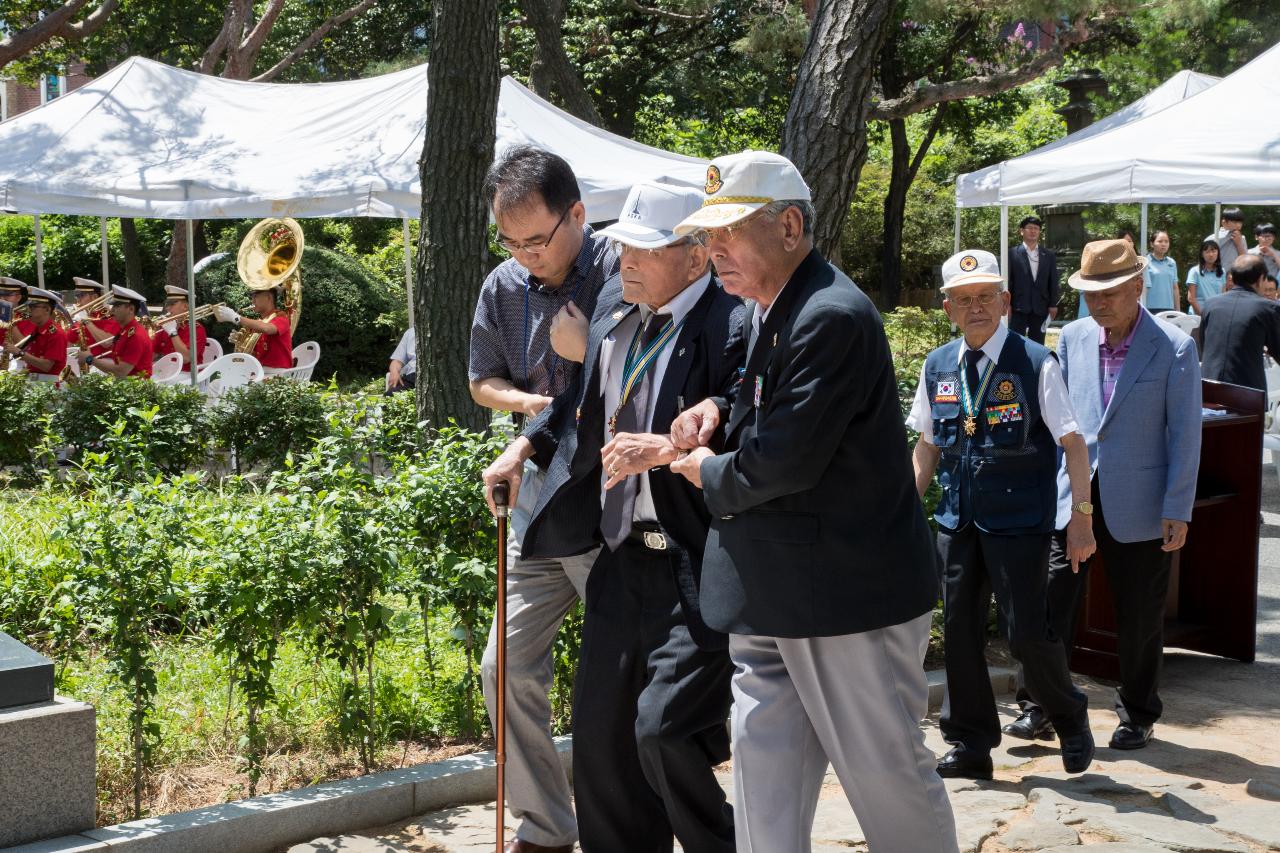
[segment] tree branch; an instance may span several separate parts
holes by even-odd
[[[285,0],[270,0],[261,17],[241,42],[237,51],[237,60],[235,64],[237,68],[236,79],[246,79],[251,72],[261,49],[284,8]]]
[[[940,83],[931,83],[920,86],[912,93],[898,98],[888,99],[872,105],[869,109],[868,119],[883,120],[904,118],[943,103],[975,97],[995,95],[1038,78],[1051,69],[1061,64],[1067,49],[1087,41],[1092,35],[1087,19],[1081,17],[1069,29],[1059,34],[1051,48],[1037,55],[1018,67],[992,74]]]
[[[937,105],[925,135],[915,153],[908,169],[908,183],[913,182],[934,139],[942,125],[947,106],[947,101]]]
[[[0,67],[23,56],[59,35],[63,28],[90,0],[66,0],[61,7],[49,13],[28,27],[0,40]]]
[[[197,66],[198,72],[206,74],[212,74],[219,58],[228,50],[238,18],[237,11],[238,0],[229,0],[227,8],[224,14],[224,23],[218,34],[206,49]]]
[[[301,42],[287,55],[265,72],[252,78],[256,82],[264,82],[272,80],[291,65],[335,28],[363,13],[376,4],[378,0],[361,0],[357,4],[325,21]]]
[[[65,24],[58,33],[65,40],[77,40],[82,39],[92,34],[101,27],[119,6],[121,0],[105,0],[102,4],[82,20],[78,22]]]
[[[709,20],[713,14],[710,10],[697,14],[681,13],[663,9],[658,7],[645,7],[637,0],[628,0],[628,5],[636,11],[646,14],[661,16],[684,22],[691,22]]]

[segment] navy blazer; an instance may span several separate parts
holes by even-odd
[[[1058,305],[1060,297],[1060,284],[1055,253],[1042,245],[1038,246],[1040,256],[1036,275],[1032,277],[1030,262],[1025,244],[1020,242],[1010,251],[1008,276],[1012,311],[1043,317],[1048,314],[1048,309]]]
[[[1240,385],[1266,391],[1266,379],[1262,353],[1264,346],[1273,358],[1280,358],[1280,304],[1264,297],[1248,287],[1237,287],[1204,303],[1200,328],[1202,347],[1202,378]]]
[[[776,299],[758,335],[750,334],[744,377],[736,399],[727,411],[726,452],[704,460],[700,467],[705,498],[713,516],[703,567],[702,609],[709,626],[730,633],[793,638],[842,635],[900,624],[930,611],[937,603],[938,585],[932,539],[915,487],[891,356],[878,311],[865,294],[814,250],[804,259]]]
[[[617,274],[603,285],[589,330],[584,365],[577,380],[541,412],[524,431],[535,450],[533,461],[548,472],[523,542],[523,557],[553,557],[582,553],[600,543],[602,452],[606,416],[600,384],[599,357],[603,342],[637,307],[622,300],[621,278]],[[704,294],[690,311],[674,344],[655,402],[651,432],[668,433],[682,400],[686,408],[708,397],[734,396],[745,349],[742,302],[725,292],[714,277]],[[661,528],[680,545],[680,560],[673,568],[683,610],[693,638],[703,648],[724,648],[728,638],[707,628],[700,615],[698,591],[701,585],[701,566],[710,518],[700,491],[666,466],[649,470],[649,484]],[[713,447],[721,447],[722,432],[713,439]]]

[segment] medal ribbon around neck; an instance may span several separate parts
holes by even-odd
[[[966,435],[973,436],[976,432],[976,416],[978,412],[979,404],[985,396],[986,391],[994,371],[995,361],[988,357],[988,363],[982,375],[979,388],[976,397],[972,395],[967,383],[967,370],[961,369],[960,374],[960,381],[963,406],[966,417],[964,427]]]
[[[618,417],[627,402],[649,368],[656,362],[657,356],[676,335],[684,323],[683,318],[679,324],[673,324],[673,320],[668,320],[663,330],[644,350],[639,351],[645,323],[641,323],[633,338],[625,360],[618,405],[609,421],[610,432],[616,434],[616,426]]]

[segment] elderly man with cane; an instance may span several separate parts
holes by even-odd
[[[808,853],[812,824],[827,762],[832,763],[871,849],[880,853],[956,852],[955,818],[919,724],[927,711],[928,691],[922,664],[938,585],[928,526],[915,492],[889,348],[877,311],[867,296],[814,249],[810,190],[792,163],[776,154],[750,151],[713,160],[708,172],[704,206],[681,224],[678,233],[707,230],[712,260],[727,292],[751,299],[747,355],[736,399],[705,399],[683,415],[672,427],[675,440],[692,451],[671,467],[701,488],[712,521],[704,558],[701,607],[708,625],[730,634],[733,680],[734,812],[740,853]],[[724,449],[706,445],[724,424]]]
[[[603,540],[605,547],[591,571],[574,710],[574,782],[581,842],[584,853],[663,853],[672,849],[673,835],[689,853],[730,853],[734,848],[732,812],[712,770],[730,755],[725,722],[729,709],[731,668],[724,635],[707,628],[700,614],[698,594],[709,516],[698,490],[665,467],[680,456],[667,432],[686,401],[733,394],[742,357],[741,304],[723,291],[711,273],[701,234],[675,235],[673,228],[702,203],[697,190],[644,182],[631,190],[620,221],[603,232],[620,245],[621,273],[604,285],[590,328],[583,371],[575,386],[559,396],[484,474],[487,484],[518,483],[523,461],[531,457],[548,471],[524,543],[524,556],[574,553]]]

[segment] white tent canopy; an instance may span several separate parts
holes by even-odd
[[[1280,114],[1270,107],[1280,99],[1280,48],[1278,44],[1213,86],[1150,115],[1050,150],[1040,150],[1000,165],[999,205],[1099,202],[1105,203],[1242,204],[1280,204]]]
[[[1080,130],[1041,147],[1022,157],[958,176],[956,190],[956,206],[963,208],[990,206],[1001,204],[1002,177],[1006,167],[1027,157],[1037,156],[1076,143],[1157,113],[1214,85],[1222,78],[1182,70],[1143,97]]]
[[[280,84],[233,81],[189,72],[135,56],[79,89],[0,125],[0,209],[21,212],[178,219],[351,216],[416,217],[420,214],[419,162],[424,138],[427,89],[427,65],[368,79],[323,84]],[[502,79],[497,118],[497,151],[521,142],[534,144],[562,155],[575,168],[590,221],[616,218],[632,184],[645,178],[702,187],[707,162],[663,151],[601,130],[554,107],[511,79]]]

